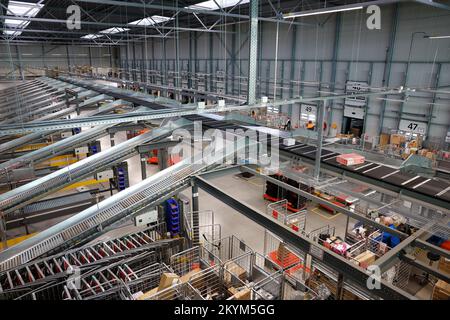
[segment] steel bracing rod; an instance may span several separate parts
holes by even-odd
[[[90,3],[105,4],[113,6],[122,6],[138,8],[143,9],[154,9],[188,13],[230,17],[230,18],[245,19],[251,19],[248,15],[237,14],[229,12],[218,11],[210,10],[206,10],[184,7],[177,7],[162,5],[132,2],[127,2],[111,0],[73,0],[79,2]],[[315,26],[315,24],[293,22],[284,20],[279,18],[263,17],[257,17],[258,20],[262,21],[273,22],[277,22],[291,25],[293,24],[305,26]]]
[[[311,98],[302,98],[279,101],[268,103],[258,103],[253,105],[235,106],[230,106],[225,108],[217,107],[206,109],[193,109],[182,111],[174,111],[174,110],[159,112],[161,111],[143,112],[138,115],[132,115],[130,114],[124,115],[104,116],[99,118],[93,116],[89,119],[81,120],[75,119],[59,121],[53,121],[16,125],[4,125],[0,126],[1,134],[6,135],[37,131],[70,128],[81,126],[92,126],[106,124],[115,124],[123,122],[150,120],[181,116],[194,115],[228,111],[242,111],[254,108],[265,108],[269,106],[278,106],[296,103],[331,100],[336,99],[340,99],[351,96],[367,96],[400,93],[396,90],[387,91],[365,94],[330,96],[326,96]],[[109,94],[114,96],[113,92]],[[124,92],[123,96],[127,96]]]
[[[192,89],[193,88],[186,88],[169,86],[159,85],[156,84],[137,81],[124,80],[115,78],[108,78],[107,76],[106,80],[119,83],[131,84],[133,85],[135,84],[145,88],[156,89],[162,91],[166,90],[167,91],[180,93],[193,97],[200,97],[204,98],[205,95],[209,99],[213,100],[217,100],[223,98],[226,100],[231,100],[239,102],[245,102],[246,100],[239,97],[231,96],[226,94],[222,94],[208,91]],[[101,80],[105,78],[101,77],[86,77],[86,79],[99,79]]]
[[[407,239],[408,235],[397,230],[389,228],[389,227],[382,224],[376,222],[364,216],[360,215],[345,208],[336,205],[326,200],[312,194],[273,178],[262,174],[253,169],[246,166],[242,166],[241,169],[242,171],[251,173],[264,179],[283,188],[293,192],[312,201],[313,202],[318,204],[322,204],[327,206],[338,212],[342,213],[350,217],[360,221],[377,229],[388,232],[397,236],[403,239]]]
[[[155,29],[156,28],[150,25],[148,26],[132,24],[110,23],[85,21],[81,20],[80,23],[84,26],[98,26],[107,28],[111,27],[136,29],[149,28]],[[24,21],[49,23],[62,24],[66,24],[67,20],[62,19],[58,19],[40,18],[30,17],[14,16],[14,20],[20,20]],[[185,31],[200,32],[205,33],[203,32],[214,33],[228,33],[230,32],[219,30],[206,30],[202,28],[201,29],[191,28],[178,27],[177,30]],[[0,19],[11,19],[11,16],[7,16],[1,15]],[[160,26],[158,28],[171,30],[175,27],[166,27]],[[58,38],[63,40],[64,38]],[[53,39],[52,37],[48,39]]]
[[[326,265],[344,274],[346,278],[350,279],[363,288],[367,288],[367,284],[370,283],[370,274],[360,267],[355,265],[343,257],[323,247],[302,235],[295,232],[271,217],[244,203],[231,196],[210,182],[198,176],[194,179],[200,188],[216,198],[260,225],[274,234],[290,245],[304,252],[310,252],[311,248],[317,248],[323,250],[323,258],[322,262]],[[366,290],[380,297],[386,299],[416,299],[416,298],[384,280],[380,280],[381,289]]]

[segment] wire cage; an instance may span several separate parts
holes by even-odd
[[[401,289],[405,289],[408,286],[411,274],[412,269],[411,265],[403,261],[400,261],[381,275],[383,279]]]
[[[199,272],[192,276],[187,283],[186,292],[186,296],[189,300],[194,299],[199,297],[205,300],[224,300],[232,296],[232,292],[228,291],[228,288],[232,286],[239,287],[244,286],[244,283],[224,269],[220,266],[214,266]]]
[[[282,299],[285,300],[318,300],[318,294],[313,289],[306,285],[305,281],[301,281],[293,276],[288,274],[284,274],[283,290],[283,294]]]
[[[157,256],[152,252],[137,255],[101,268],[97,268],[91,271],[81,275],[77,278],[71,279],[74,281],[67,280],[63,293],[63,299],[89,300],[96,299],[111,299],[115,300],[125,298],[119,294],[124,292],[120,288],[127,284],[140,283],[140,287],[147,288],[152,286],[157,276],[160,277],[161,273],[161,265],[157,262]],[[138,287],[132,286],[127,289],[132,295]]]
[[[192,217],[193,213],[189,210],[187,210],[184,215],[184,223],[187,237],[192,240],[193,238],[193,232],[194,228],[198,226],[199,235],[199,239],[201,243],[210,242],[214,242],[221,239],[222,230],[220,224],[215,223],[214,216],[214,211],[210,210],[197,211],[199,219],[198,223],[194,224]]]
[[[289,204],[288,200],[284,199],[267,205],[266,214],[286,225],[295,231],[298,232],[305,229],[306,219],[306,210],[302,210],[295,212],[289,211]]]
[[[194,297],[194,294],[189,295],[188,292],[192,289],[189,289],[190,284],[180,282],[171,286],[160,291],[156,291],[152,293],[140,298],[140,300],[202,300],[201,296],[197,295],[194,299],[188,299],[189,296]]]
[[[276,267],[289,273],[294,273],[303,268],[303,264],[304,258],[302,254],[300,254],[291,248],[279,238],[273,234],[266,230],[264,237],[264,256],[272,262],[273,262]]]
[[[327,238],[335,236],[336,230],[337,229],[333,226],[328,225],[321,227],[311,230],[310,232],[306,234],[310,239],[322,245],[324,244],[324,242]]]
[[[170,266],[174,272],[179,276],[184,276],[189,273],[193,274],[194,273],[211,266],[220,265],[221,261],[215,254],[203,246],[197,246],[178,253],[170,257]]]
[[[206,248],[216,256],[223,263],[249,252],[253,252],[253,250],[244,242],[235,236],[232,235],[221,239],[214,242],[208,243],[206,244]]]
[[[382,232],[377,230],[372,233],[366,238],[354,243],[348,251],[346,256],[354,263],[366,269],[369,265],[382,256],[391,249],[389,246],[382,242]]]

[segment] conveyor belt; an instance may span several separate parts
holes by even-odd
[[[70,266],[77,267],[84,267],[96,264],[107,263],[115,259],[123,259],[128,254],[132,254],[135,252],[142,252],[138,249],[146,249],[150,250],[160,245],[165,246],[175,240],[161,240],[160,226],[153,226],[148,228],[104,241],[89,245],[45,258],[31,263],[23,264],[12,270],[4,265],[0,269],[0,285],[6,295],[11,291],[36,285],[42,285],[49,281],[52,281],[59,276],[66,276],[65,272]]]
[[[10,160],[0,164],[0,176],[6,175],[6,172],[33,163],[38,163],[52,157],[60,154],[67,150],[72,150],[77,147],[85,144],[90,141],[95,140],[107,134],[107,129],[112,126],[108,125],[104,125],[102,126],[98,126],[82,132],[78,134],[59,141],[55,143]],[[88,114],[85,116],[88,117],[94,115],[110,112],[120,106],[128,104],[128,103],[122,100],[117,100],[102,107],[99,111],[95,111]]]
[[[222,160],[234,154],[234,150],[230,152],[217,152],[206,164],[203,158],[196,155],[189,159],[184,160],[116,194],[94,206],[6,250],[0,253],[0,270],[6,270],[28,262],[42,255],[69,247],[78,241],[98,232],[99,225],[104,227],[140,209],[167,197],[189,184],[192,176],[202,171],[213,168],[221,164]],[[185,121],[177,120],[177,127],[186,123]],[[134,139],[144,136],[145,134],[128,141],[141,142]],[[172,127],[168,131],[170,132],[176,128]],[[156,130],[162,131],[167,129],[161,128]]]
[[[382,182],[382,187],[398,192],[408,190],[412,197],[433,203],[450,211],[450,182],[434,178],[430,179],[414,175],[403,173],[396,169],[380,164],[367,161],[362,165],[352,166],[347,167],[338,163],[335,158],[340,154],[330,150],[322,149],[321,157],[323,166],[330,170],[341,173],[352,174],[361,179],[361,181],[371,184],[378,185]],[[280,150],[291,157],[298,157],[314,161],[316,157],[316,147],[297,142],[292,146],[287,146],[283,145],[283,139],[279,139]],[[184,117],[192,121],[202,121],[203,127],[223,130],[235,128],[235,124],[221,120],[212,119],[206,116],[197,115]]]
[[[6,226],[7,230],[15,228],[22,227],[26,224],[28,225],[47,220],[77,213],[87,208],[104,199],[104,197],[97,198],[89,192],[80,192],[82,193],[77,193],[54,198],[44,200],[33,203],[24,207],[22,212],[13,215],[6,218]]]
[[[181,119],[173,124],[153,130],[126,141],[111,148],[84,159],[25,185],[0,195],[0,210],[3,214],[7,214],[68,185],[72,184],[92,174],[100,171],[124,160],[137,153],[136,147],[153,140],[162,138],[169,134],[175,129],[181,127],[186,122]]]

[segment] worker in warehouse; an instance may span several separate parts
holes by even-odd
[[[315,128],[315,124],[310,120],[309,120],[306,126],[307,130],[314,130]]]
[[[284,126],[284,130],[286,131],[290,131],[291,129],[291,119],[288,117],[286,122]]]

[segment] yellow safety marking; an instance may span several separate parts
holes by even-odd
[[[8,240],[7,241],[7,247],[10,247],[19,243],[31,237],[37,233],[33,233],[31,234],[18,237]],[[0,243],[0,248],[2,251],[3,247],[3,243]]]
[[[330,214],[330,216],[327,216],[319,212],[323,210],[318,207],[313,208],[315,209],[310,210],[310,211],[315,213],[328,220],[330,220],[334,219],[340,215],[342,214],[339,212],[335,214]]]
[[[45,147],[51,144],[52,143],[35,143],[37,144],[32,144],[26,145],[22,147],[15,149],[14,152],[32,151],[35,150]]]
[[[85,186],[98,184],[100,183],[109,182],[109,179],[98,180],[94,179],[88,179],[90,180],[85,180],[77,182],[62,189],[63,190],[71,190],[76,188]]]

